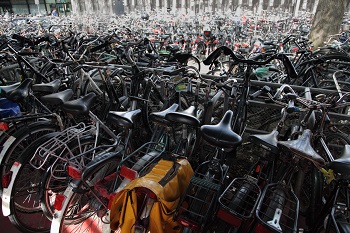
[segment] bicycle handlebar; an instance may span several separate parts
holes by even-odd
[[[251,65],[265,65],[269,64],[272,60],[276,59],[281,60],[285,67],[287,71],[288,76],[294,79],[298,77],[298,75],[295,69],[295,68],[289,59],[285,54],[272,54],[271,57],[263,61],[258,61],[250,59],[244,59],[240,58],[229,48],[225,46],[222,46],[218,48],[207,57],[203,62],[205,65],[209,65],[213,63],[221,54],[222,53],[227,56],[230,56],[233,61],[237,64],[241,63]]]

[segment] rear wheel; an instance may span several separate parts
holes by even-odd
[[[62,216],[60,222],[59,227],[53,224],[53,227],[57,229],[51,232],[57,232],[64,233],[73,232],[77,233],[84,232],[84,233],[91,232],[96,233],[108,225],[109,226],[107,207],[108,203],[108,199],[94,189],[94,186],[99,185],[99,190],[103,189],[110,193],[112,193],[115,186],[116,178],[116,170],[121,160],[121,157],[114,157],[96,167],[87,174],[85,182],[88,183],[91,189],[89,189],[81,183],[77,188],[80,192],[73,193],[64,201],[63,208],[61,211]],[[97,200],[96,196],[93,195],[93,189],[103,203]]]
[[[25,232],[33,233],[38,232],[48,232],[50,229],[50,221],[46,217],[40,207],[40,204],[33,194],[37,193],[39,189],[39,183],[44,171],[35,169],[28,163],[24,163],[17,165],[20,166],[16,176],[12,177],[13,181],[13,187],[10,196],[10,207],[11,215],[9,215],[9,219],[20,231]],[[38,139],[29,146],[24,152],[21,158],[26,158],[35,153],[37,147],[55,135],[56,134],[48,134]]]
[[[67,187],[68,183],[68,177],[66,169],[66,160],[59,160],[49,167],[45,174],[44,179],[42,179],[41,186],[43,194],[41,197],[41,207],[48,218],[52,220],[54,209],[53,207],[55,199],[57,195],[63,193]],[[76,160],[70,160],[76,164],[80,164],[81,167],[84,167],[87,163],[91,161],[93,154],[89,153],[83,156],[77,156],[83,153],[93,148],[94,148],[95,138],[91,137],[88,137],[81,140],[74,141],[68,145],[69,150],[66,150],[61,157],[67,159],[76,156]]]
[[[9,172],[11,168],[13,163],[20,157],[23,152],[27,150],[29,145],[34,141],[42,136],[47,135],[48,133],[57,131],[58,129],[56,125],[53,125],[49,122],[36,122],[29,125],[23,126],[8,139],[8,142],[13,141],[8,148],[3,148],[3,151],[1,153],[2,158],[0,158],[2,168],[1,172],[1,176]]]

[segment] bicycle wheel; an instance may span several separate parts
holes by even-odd
[[[17,165],[12,166],[14,170],[11,181],[14,184],[7,194],[4,189],[3,202],[3,211],[4,209],[4,201],[9,201],[9,210],[10,212],[9,219],[16,228],[23,232],[35,233],[36,232],[48,232],[50,228],[50,221],[45,216],[41,209],[39,201],[32,196],[31,194],[38,192],[40,180],[44,171],[35,169],[28,163],[23,163],[23,160],[25,160],[36,151],[37,147],[57,134],[51,133],[37,139],[29,146],[26,149],[21,156]]]
[[[73,232],[77,233],[84,232],[84,233],[91,232],[98,232],[107,224],[109,228],[109,224],[108,219],[104,219],[108,216],[108,209],[106,208],[109,200],[99,192],[94,189],[93,185],[98,185],[100,190],[105,190],[109,193],[114,192],[113,188],[118,186],[118,183],[116,179],[116,170],[122,158],[118,156],[114,156],[114,157],[98,165],[86,175],[84,181],[89,185],[90,189],[81,182],[76,189],[81,192],[73,192],[70,187],[67,188],[67,192],[64,193],[65,199],[62,205],[64,207],[58,213],[59,218],[53,219],[51,231],[52,233],[57,232],[64,233]],[[93,190],[103,203],[102,203],[92,194]],[[110,179],[114,177],[114,179]]]
[[[47,218],[52,219],[53,214],[54,210],[54,202],[57,195],[63,193],[67,187],[68,183],[68,176],[65,165],[67,159],[77,156],[74,161],[75,163],[80,164],[82,168],[88,163],[89,163],[94,155],[93,153],[98,153],[98,151],[94,151],[83,156],[84,157],[79,157],[78,155],[83,153],[95,147],[95,137],[89,137],[77,140],[72,142],[67,146],[70,150],[65,150],[61,157],[65,160],[59,160],[49,167],[46,172],[41,182],[42,196],[39,192],[41,203],[41,207],[43,211]]]
[[[2,167],[1,172],[1,176],[9,172],[12,165],[27,148],[31,143],[42,136],[52,132],[58,131],[60,129],[49,121],[42,121],[40,122],[35,122],[28,125],[24,125],[16,132],[4,143],[4,147],[0,154],[0,166]],[[0,193],[2,189],[2,184],[1,187]]]
[[[196,68],[199,72],[201,68],[200,62],[198,58],[194,56],[191,56],[187,59],[186,64],[187,66],[191,66]]]
[[[150,113],[160,111],[163,109],[165,100],[164,99],[156,88],[156,87],[150,85],[145,89],[145,93],[143,98],[146,100],[142,107],[142,113],[141,111],[143,123],[147,133],[152,136],[154,124],[149,120],[149,117]]]

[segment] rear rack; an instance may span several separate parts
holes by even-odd
[[[96,130],[95,125],[90,125],[86,126],[83,122],[76,125],[68,128],[59,133],[58,135],[52,138],[38,147],[36,151],[32,157],[29,162],[33,168],[38,169],[42,169],[47,162],[52,158],[56,158],[54,162],[50,161],[50,165],[51,165],[59,160],[66,162],[69,158],[63,156],[65,155],[74,156],[68,144],[74,141],[78,141],[85,136],[92,135]]]

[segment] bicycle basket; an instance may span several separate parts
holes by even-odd
[[[56,136],[52,138],[38,147],[36,151],[30,160],[30,164],[36,169],[42,169],[44,166],[50,159],[55,158],[54,162],[50,161],[50,165],[51,165],[59,160],[63,160],[65,163],[69,159],[65,156],[74,156],[68,144],[76,140],[80,144],[80,139],[85,136],[93,134],[96,130],[95,126],[93,125],[86,126],[84,123],[80,123],[75,126],[70,127],[66,129],[61,132]]]
[[[264,191],[257,207],[256,216],[259,222],[256,227],[255,232],[263,232],[266,228],[274,231],[275,232],[281,232],[286,233],[293,232],[297,232],[297,226],[299,207],[299,203],[298,199],[292,190],[284,185],[277,183],[266,186]]]
[[[259,198],[261,194],[261,190],[257,184],[252,182],[246,178],[235,178],[230,184],[222,194],[219,198],[220,208],[217,214],[219,218],[233,225],[238,228],[244,219],[245,220],[251,218],[253,214],[258,203]]]
[[[203,174],[196,172],[195,176],[192,177],[189,185],[183,197],[180,202],[177,212],[180,214],[177,219],[182,225],[190,228],[196,231],[199,230],[199,231],[205,228],[206,223],[210,222],[210,218],[213,217],[213,213],[215,204],[217,203],[218,197],[221,191],[221,187],[220,180],[214,179],[206,174]]]

